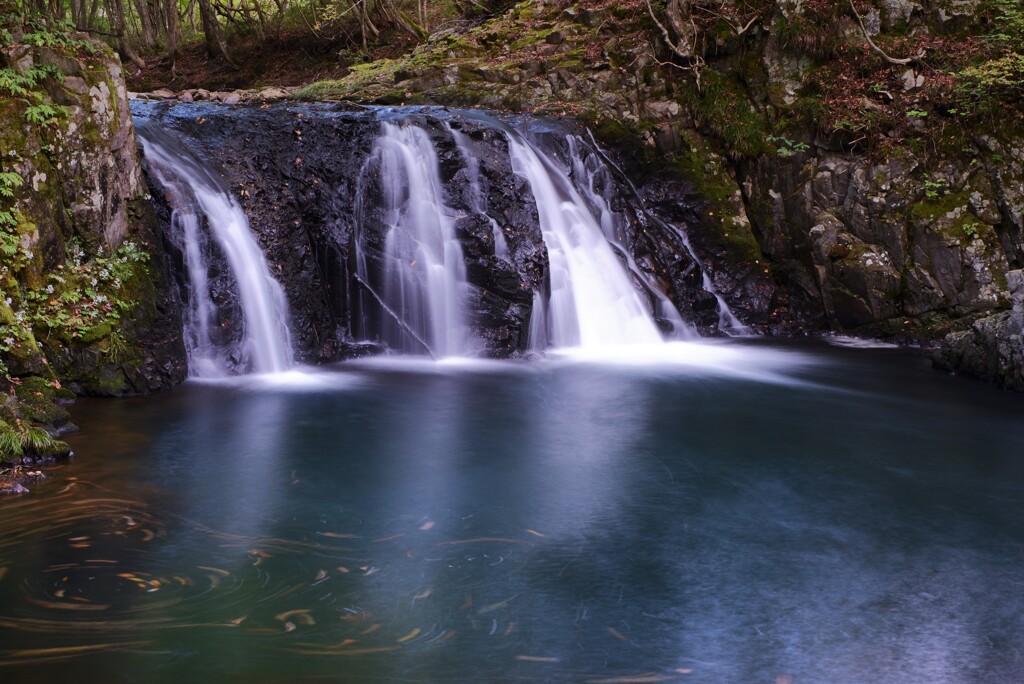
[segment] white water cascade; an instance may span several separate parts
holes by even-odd
[[[518,135],[511,133],[508,137],[513,172],[529,181],[537,205],[540,226],[548,252],[550,268],[550,294],[544,307],[541,295],[535,297],[535,311],[531,326],[531,346],[574,347],[595,348],[628,345],[661,345],[663,339],[647,307],[636,290],[628,272],[610,244],[599,221],[592,213],[564,170]]]
[[[185,345],[188,353],[190,377],[218,377],[228,374],[230,368],[241,368],[258,373],[275,373],[287,370],[293,363],[288,323],[288,310],[283,288],[271,275],[266,261],[252,234],[245,214],[222,180],[177,146],[172,140],[155,132],[140,128],[139,135],[149,169],[165,191],[172,208],[172,231],[184,255],[189,282],[186,309],[183,316]],[[211,296],[206,255],[207,238],[200,229],[204,219],[209,231],[226,260],[237,286],[243,333],[242,340],[233,348],[225,348],[216,335],[219,326],[217,308]]]
[[[509,251],[507,241],[498,223],[487,212],[487,203],[481,187],[480,174],[480,160],[473,154],[466,136],[462,133],[448,126],[465,164],[467,179],[469,184],[471,209],[476,213],[486,216],[491,226],[494,243],[494,252],[496,257],[509,260]]]
[[[417,126],[383,122],[371,159],[379,164],[379,175],[383,198],[384,222],[388,226],[384,249],[383,300],[394,316],[385,320],[385,334],[392,346],[419,353],[426,347],[436,357],[460,356],[473,350],[464,311],[469,292],[463,253],[455,232],[456,213],[445,204],[437,155],[427,133]]]

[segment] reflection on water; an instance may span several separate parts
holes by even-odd
[[[706,362],[649,359],[615,364],[572,357],[534,363],[473,363],[376,360],[343,365],[334,371],[196,385],[144,400],[80,402],[75,417],[86,429],[71,438],[79,457],[26,497],[0,502],[0,673],[36,682],[89,681],[600,682],[1008,682],[1024,680],[1024,431],[1022,398],[933,372],[915,356],[895,349],[779,348],[756,344],[695,346]]]

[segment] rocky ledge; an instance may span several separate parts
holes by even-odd
[[[978,319],[968,330],[952,333],[944,339],[936,364],[949,370],[957,370],[1017,391],[1024,391],[1024,270],[1015,270],[1006,273],[1012,298],[1012,309]]]

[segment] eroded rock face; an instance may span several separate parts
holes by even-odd
[[[357,340],[373,340],[384,313],[371,300],[383,290],[384,243],[388,228],[381,200],[382,189],[377,168],[369,164],[384,118],[424,129],[437,156],[444,203],[457,218],[454,229],[461,245],[472,293],[467,302],[467,315],[484,356],[510,357],[526,351],[534,293],[547,287],[548,259],[529,182],[512,171],[504,123],[480,113],[466,114],[435,108],[379,110],[340,106],[281,105],[268,108],[192,104],[139,104],[135,106],[140,125],[161,125],[223,174],[249,217],[250,224],[289,300],[296,357],[307,362],[328,362],[360,351]],[[622,217],[625,241],[638,268],[707,333],[716,330],[715,299],[701,289],[701,275],[677,229],[640,212],[626,185],[606,176],[602,183],[612,209]],[[569,168],[567,131],[549,123],[539,126],[538,139]],[[215,291],[223,294],[222,327],[239,325],[239,317],[232,314],[232,284],[221,266],[210,269]],[[469,148],[477,170],[472,173],[461,148]],[[506,247],[497,249],[495,226]],[[652,297],[648,289],[638,284],[638,291]]]
[[[108,395],[146,392],[178,384],[184,377],[184,356],[178,329],[176,303],[164,295],[169,276],[157,225],[141,170],[121,66],[116,56],[97,43],[88,55],[65,54],[49,48],[17,45],[0,50],[0,64],[24,73],[44,65],[52,70],[29,99],[0,99],[0,147],[4,149],[3,170],[17,173],[25,182],[17,188],[10,208],[17,221],[7,229],[20,237],[19,252],[4,263],[5,302],[0,320],[8,328],[5,337],[15,340],[3,358],[13,375],[39,374],[59,380],[79,393]],[[71,282],[72,263],[93,262],[102,271],[101,259],[109,259],[129,239],[150,256],[133,264],[123,283],[96,300],[96,284]],[[95,309],[97,316],[70,323],[56,313],[46,314],[45,297],[68,303],[62,315],[72,319],[78,309]],[[125,304],[116,323],[96,321],[121,303]],[[40,104],[56,114],[48,117],[28,117],[29,108]],[[32,336],[31,326],[48,334]],[[52,279],[62,273],[66,282]]]
[[[952,333],[944,339],[936,362],[940,367],[962,372],[1019,391],[1024,391],[1024,270],[1014,270],[1007,274],[1008,286],[1012,296],[1012,310],[981,318],[974,323],[969,330]]]
[[[949,160],[937,171],[923,173],[923,163],[908,153],[876,163],[854,155],[823,153],[784,161],[766,159],[745,167],[745,178],[754,197],[770,198],[771,203],[751,203],[751,212],[767,254],[793,272],[805,274],[797,280],[807,307],[820,306],[819,314],[829,327],[852,331],[863,327],[898,335],[905,325],[909,337],[931,321],[950,321],[1008,305],[1005,275],[1011,263],[1018,261],[1023,245],[1016,236],[1010,198],[1000,177],[989,172],[985,163],[969,160]]]

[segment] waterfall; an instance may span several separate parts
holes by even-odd
[[[507,241],[498,223],[487,212],[487,203],[481,187],[480,174],[480,161],[472,151],[466,136],[449,125],[447,127],[454,139],[465,164],[467,180],[469,187],[470,208],[476,213],[485,216],[491,225],[494,242],[494,252],[496,257],[509,260],[509,250]]]
[[[704,290],[716,298],[719,314],[718,327],[721,332],[730,336],[741,336],[752,335],[753,331],[736,317],[727,303],[715,287],[708,273],[692,246],[688,237],[684,232],[680,231],[684,245],[697,265],[702,275],[702,285]]]
[[[585,154],[586,147],[578,137],[570,135],[567,139],[569,154],[576,188],[596,215],[596,219],[605,237],[625,261],[626,266],[637,282],[645,284],[655,303],[657,316],[671,326],[673,336],[680,338],[693,338],[699,336],[694,327],[684,321],[673,303],[660,288],[650,285],[647,278],[637,265],[627,246],[624,217],[612,210],[609,195],[611,188],[615,185],[608,166],[596,153]]]
[[[546,310],[537,311],[546,318],[544,327],[531,323],[531,339],[545,339],[552,347],[595,347],[640,344],[661,344],[663,339],[647,307],[634,287],[631,277],[609,242],[599,220],[593,214],[562,168],[516,133],[508,136],[513,171],[529,182],[537,207],[541,231],[548,250],[550,289]]]
[[[251,232],[246,216],[222,179],[164,134],[145,126],[139,128],[139,136],[147,165],[154,179],[163,187],[172,209],[172,237],[183,254],[188,277],[187,300],[183,317],[183,332],[191,377],[215,377],[227,374],[233,368],[262,373],[282,372],[292,365],[287,305],[282,287],[271,275],[266,261]],[[242,339],[232,347],[226,347],[220,339],[218,308],[214,302],[209,281],[210,238],[199,229],[204,220],[209,232],[226,261],[236,285],[242,317]]]
[[[469,295],[462,249],[455,233],[455,212],[445,204],[436,151],[427,133],[418,126],[382,122],[381,131],[364,172],[378,171],[386,231],[383,255],[383,282],[379,302],[389,315],[382,320],[384,337],[392,347],[419,353],[426,347],[428,352],[440,357],[463,355],[472,350],[471,339],[465,317],[466,301]],[[372,281],[364,258],[359,259],[360,276],[365,284]]]

